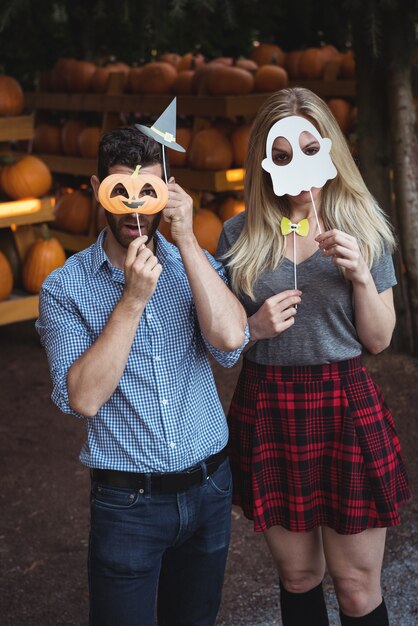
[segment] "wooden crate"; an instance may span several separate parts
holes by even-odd
[[[13,117],[0,117],[0,142],[6,142],[20,140],[29,140],[33,138],[34,132],[34,114],[30,115],[24,115]]]

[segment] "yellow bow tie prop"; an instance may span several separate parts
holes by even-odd
[[[282,234],[285,236],[293,232],[301,236],[307,237],[309,230],[309,223],[308,219],[302,219],[299,223],[295,224],[290,221],[287,217],[283,217],[280,225]]]
[[[280,226],[282,234],[285,236],[293,232],[293,253],[294,275],[294,289],[297,290],[297,276],[296,243],[296,234],[305,237],[308,235],[309,229],[309,223],[308,219],[302,219],[299,223],[295,224],[291,222],[291,220],[285,217],[282,217]]]

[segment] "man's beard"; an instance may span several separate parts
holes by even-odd
[[[127,249],[130,244],[135,238],[134,236],[124,235],[121,231],[122,227],[128,222],[132,222],[128,213],[126,217],[125,221],[118,221],[113,213],[105,211],[107,223],[115,239],[123,248]],[[146,226],[146,234],[148,238],[147,243],[151,241],[159,225],[161,219],[162,213],[158,212],[151,221],[147,221]],[[131,214],[132,218],[136,220],[135,214]]]

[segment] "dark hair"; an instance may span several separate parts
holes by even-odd
[[[99,147],[97,169],[98,177],[100,181],[107,177],[110,168],[115,165],[124,165],[133,169],[139,164],[143,166],[152,165],[158,163],[162,164],[162,148],[160,144],[153,139],[147,136],[134,127],[124,127],[110,131],[103,135],[100,142]],[[167,178],[169,177],[168,166],[168,157],[166,152],[166,158]]]

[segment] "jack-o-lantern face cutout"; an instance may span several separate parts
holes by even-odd
[[[100,203],[106,210],[115,214],[137,213],[148,214],[154,214],[160,211],[166,206],[168,198],[168,190],[167,186],[163,180],[157,176],[147,173],[139,174],[139,170],[141,166],[138,165],[132,174],[113,174],[106,177],[101,183],[98,190],[98,195]]]

